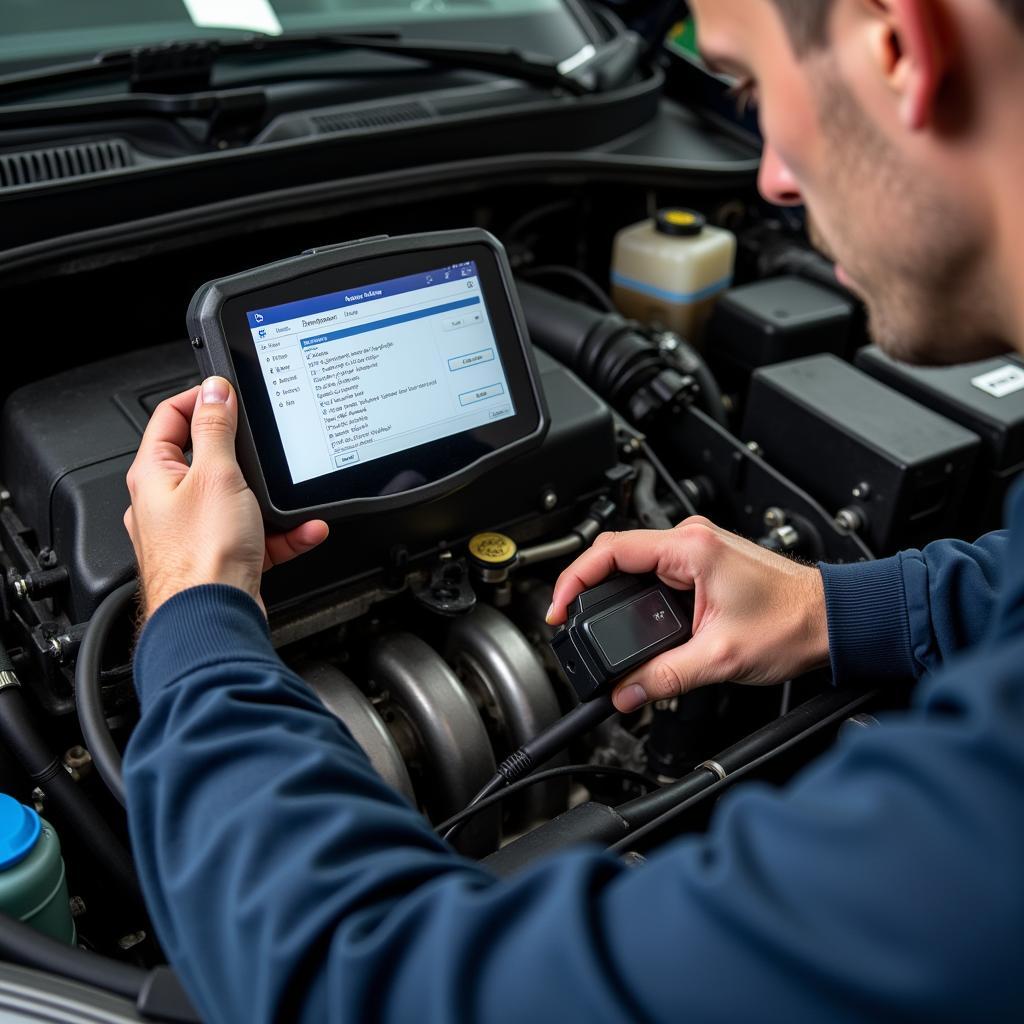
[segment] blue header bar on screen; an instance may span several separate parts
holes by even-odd
[[[247,312],[247,316],[250,329],[300,318],[312,318],[321,313],[439,285],[459,279],[478,276],[475,260],[462,263],[374,284],[363,285],[350,289]],[[315,322],[302,327],[316,327]]]
[[[301,340],[302,349],[378,330],[480,304],[479,297],[464,299],[383,319],[320,335],[308,337]]]

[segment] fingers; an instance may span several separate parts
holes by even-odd
[[[266,555],[264,571],[275,565],[281,564],[316,547],[327,538],[329,530],[327,524],[320,520],[314,520],[303,524],[286,533],[266,537]]]
[[[721,641],[698,635],[686,643],[661,655],[642,666],[620,683],[613,693],[613,701],[620,712],[629,714],[649,702],[670,699],[705,685],[726,681],[733,677],[736,667],[733,652]]]
[[[596,585],[616,571],[637,573],[653,571],[658,564],[664,544],[664,538],[661,531],[635,531],[621,534],[605,534],[598,537],[591,548],[582,555],[560,575],[554,590],[551,608],[547,620],[552,626],[564,622],[566,606],[580,593]]]
[[[707,548],[715,533],[715,528],[706,520],[694,517],[672,530],[601,534],[592,546],[561,574],[556,584],[547,620],[550,625],[558,625],[565,621],[567,605],[581,592],[598,584],[614,572],[639,573],[655,572],[660,576],[683,588],[692,587],[694,575],[706,561]]]
[[[191,427],[193,454],[193,466],[201,470],[203,466],[224,461],[235,462],[235,437],[237,425],[237,400],[228,381],[220,377],[210,377],[203,382],[192,418]]]
[[[183,453],[189,438],[191,422],[199,391],[197,386],[187,391],[167,399],[158,405],[145,430],[135,459],[127,477],[129,489],[133,491],[136,481],[142,477],[153,478],[164,474],[172,487],[180,480],[182,468],[188,469]]]

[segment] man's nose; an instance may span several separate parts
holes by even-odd
[[[768,201],[779,206],[790,206],[801,205],[803,201],[796,179],[777,153],[769,144],[765,143],[763,150],[758,184],[760,193]]]

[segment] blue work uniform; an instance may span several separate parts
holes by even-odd
[[[246,1024],[275,1021],[407,1024],[806,1021],[1024,1021],[1024,489],[1011,501],[1010,530],[971,545],[949,541],[870,564],[824,568],[833,669],[839,682],[920,679],[910,711],[886,716],[875,729],[847,731],[832,750],[781,790],[744,784],[720,802],[708,833],[664,845],[643,867],[628,867],[598,849],[571,850],[504,881],[450,850],[415,809],[381,781],[346,729],[276,655],[258,605],[235,588],[209,585],[181,593],[159,608],[143,631],[134,661],[142,714],[125,756],[132,843],[156,932],[206,1021]]]

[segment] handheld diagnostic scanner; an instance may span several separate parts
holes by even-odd
[[[416,505],[444,496],[542,443],[549,421],[511,271],[501,243],[479,228],[392,238],[369,238],[317,250],[205,284],[193,298],[188,315],[189,332],[203,373],[223,375],[235,385],[239,401],[238,459],[268,523],[283,529],[317,516],[333,521]]]

